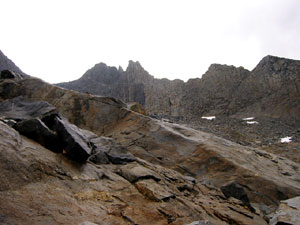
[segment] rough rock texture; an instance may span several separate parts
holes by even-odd
[[[279,224],[286,225],[290,225],[299,224],[300,222],[300,197],[297,197],[283,201],[281,201],[281,203],[275,214],[270,222],[270,225],[281,225]]]
[[[212,133],[246,146],[259,147],[269,152],[281,155],[295,161],[300,162],[300,73],[300,61],[270,56],[265,56],[251,72],[241,67],[212,64],[202,78],[192,79],[185,83],[179,80],[156,79],[143,69],[140,63],[130,61],[126,71],[107,66],[101,62],[87,72],[78,80],[57,85],[67,88],[99,95],[119,98],[128,103],[128,108],[132,107],[131,101],[139,102],[153,118],[166,119],[180,123],[187,124],[195,129]],[[292,143],[282,144],[279,139],[287,136],[292,137]],[[242,119],[248,117],[255,117],[256,124],[251,125]],[[216,116],[216,120],[210,121],[200,118],[204,116]],[[139,107],[135,107],[136,112],[144,113]]]
[[[20,70],[20,68],[15,65],[15,63],[5,56],[1,50],[0,51],[0,71],[5,70],[11,70],[20,74],[24,76],[28,76]]]
[[[38,118],[41,119],[49,114],[55,113],[56,112],[56,108],[48,103],[44,101],[40,101],[30,102],[22,96],[19,96],[12,99],[9,99],[0,103],[0,115],[6,118],[6,119],[10,119],[18,121],[28,119]]]
[[[4,190],[0,203],[6,204],[0,207],[0,214],[12,224],[23,219],[30,224],[29,220],[35,220],[36,225],[39,218],[43,221],[49,220],[48,223],[61,223],[68,218],[77,223],[90,222],[98,224],[150,224],[184,224],[207,220],[213,224],[267,224],[261,217],[268,212],[275,210],[280,201],[300,195],[300,164],[256,148],[246,147],[218,137],[180,125],[153,119],[128,110],[126,104],[113,98],[94,96],[90,94],[82,94],[47,84],[38,79],[31,78],[20,80],[0,80],[0,92],[1,100],[10,99],[21,95],[31,101],[46,101],[54,106],[60,114],[79,127],[93,132],[99,136],[103,135],[112,138],[134,155],[139,160],[123,165],[104,164],[98,165],[90,163],[79,164],[69,161],[62,155],[58,155],[44,149],[45,154],[52,154],[51,158],[39,157],[40,151],[34,150],[39,160],[49,160],[50,165],[44,162],[36,163],[35,172],[30,175],[26,174],[32,168],[26,160],[34,160],[29,148],[15,143],[9,144],[11,140],[19,140],[26,145],[33,142],[19,136],[6,126],[0,133],[12,133],[15,137],[6,138],[1,152],[5,155],[0,157],[3,166],[2,171]],[[232,198],[227,199],[220,191],[219,187],[233,180],[243,186],[252,206],[256,209],[255,213],[251,212],[242,201]],[[19,149],[30,156],[16,160]],[[9,175],[13,171],[21,176],[11,181]],[[59,179],[56,178],[54,165],[61,165],[58,170]],[[50,194],[36,198],[32,197],[41,192]],[[41,205],[43,201],[52,202],[52,207]],[[12,147],[12,156],[5,152],[8,146]],[[42,185],[31,184],[31,180]],[[17,218],[13,217],[14,213],[19,213]],[[27,167],[19,172],[20,167]],[[29,208],[33,211],[24,210]]]
[[[106,164],[110,162],[114,164],[126,164],[127,162],[131,162],[136,161],[136,159],[132,154],[128,152],[128,150],[119,144],[115,142],[112,138],[102,137],[97,137],[93,138],[89,138],[91,139],[89,140],[92,145],[93,150],[91,156],[89,160],[97,164]]]

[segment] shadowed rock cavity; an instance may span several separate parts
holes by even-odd
[[[248,197],[247,194],[244,189],[240,184],[235,181],[232,181],[228,183],[221,186],[221,190],[225,196],[227,198],[232,197],[241,200],[251,211],[255,212],[255,210],[251,205]]]
[[[23,79],[24,77],[23,75],[13,71],[9,70],[2,70],[0,75],[0,79]]]

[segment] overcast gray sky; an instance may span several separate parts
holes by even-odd
[[[300,59],[300,0],[166,0],[47,0],[0,0],[0,18],[1,24],[0,49],[25,72],[51,83],[73,80],[78,78],[96,63],[103,62],[111,66],[121,66],[126,69],[128,60],[139,61],[148,72],[158,78],[183,79],[198,77],[205,73],[211,63],[218,63],[245,67],[251,71],[263,56],[269,55]]]

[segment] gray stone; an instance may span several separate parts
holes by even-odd
[[[1,116],[6,119],[10,119],[18,121],[19,120],[29,119],[36,118],[41,118],[47,115],[48,114],[54,113],[56,112],[56,108],[48,103],[44,101],[39,101],[31,102],[29,101],[25,98],[21,96],[15,98],[6,100],[0,103],[0,116]]]
[[[67,153],[67,156],[76,161],[81,162],[85,162],[91,154],[92,152],[92,146],[89,145],[89,140],[81,131],[78,127],[74,125],[69,123],[67,120],[56,117],[55,120],[55,129],[60,139],[63,143],[63,146]]]
[[[90,140],[90,141],[93,145],[93,152],[89,160],[97,164],[106,164],[110,162],[114,164],[127,164],[125,163],[136,161],[136,158],[130,153],[129,153],[127,149],[119,144],[115,143],[114,139],[103,137],[98,137],[96,138]]]

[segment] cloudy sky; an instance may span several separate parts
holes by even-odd
[[[103,62],[111,66],[122,66],[125,70],[129,60],[139,61],[148,72],[158,78],[165,77],[171,79],[179,78],[184,80],[195,77],[201,77],[205,72],[211,63],[216,63],[240,66],[252,70],[262,57],[269,55],[274,55],[296,59],[300,59],[300,0],[294,0],[150,0],[22,0],[0,0],[0,18],[1,24],[0,49],[21,68],[24,72],[43,79],[51,83],[73,80],[78,78],[96,63]]]

